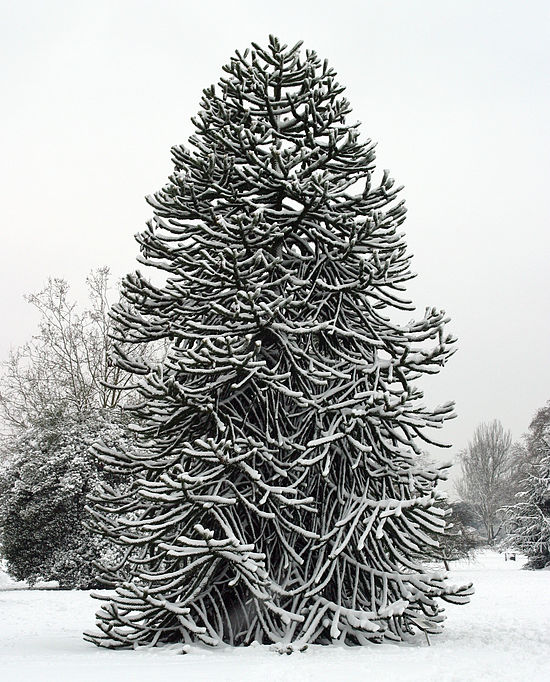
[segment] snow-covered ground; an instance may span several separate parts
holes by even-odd
[[[359,648],[325,647],[316,646],[290,656],[280,655],[263,646],[235,649],[210,650],[195,647],[185,656],[170,648],[114,652],[98,649],[82,640],[81,632],[92,625],[98,603],[85,592],[12,590],[0,592],[0,679],[4,682],[49,681],[62,682],[66,680],[104,682],[112,681],[147,682],[181,680],[191,682],[214,681],[307,682],[369,680],[374,682],[435,681],[475,682],[479,680],[504,681],[550,680],[550,571],[521,571],[521,562],[504,562],[504,556],[484,551],[474,562],[457,564],[452,571],[454,582],[475,581],[476,593],[469,606],[449,606],[445,634],[431,638],[430,648],[422,635],[412,644],[385,644]],[[10,587],[4,578],[3,587]]]

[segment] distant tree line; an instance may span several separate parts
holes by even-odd
[[[479,425],[467,447],[460,454],[459,459],[463,473],[456,487],[460,496],[473,512],[474,518],[481,525],[488,543],[494,545],[499,542],[501,548],[519,551],[528,557],[528,567],[541,568],[550,565],[550,402],[537,411],[521,443],[513,443],[511,433],[497,420]]]

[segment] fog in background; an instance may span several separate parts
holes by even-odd
[[[519,439],[535,410],[550,399],[550,256],[548,184],[550,180],[550,3],[541,1],[361,1],[193,2],[158,0],[154,1],[0,2],[0,74],[3,105],[0,112],[0,178],[2,233],[0,256],[0,359],[30,336],[38,320],[22,295],[40,289],[49,275],[65,277],[76,295],[83,298],[83,281],[90,269],[108,264],[117,278],[136,267],[137,246],[132,237],[152,214],[143,197],[162,187],[171,171],[170,146],[187,142],[203,88],[217,81],[235,49],[244,49],[253,41],[265,44],[270,32],[291,45],[301,39],[336,69],[354,110],[349,122],[361,120],[363,136],[378,140],[378,169],[388,168],[403,190],[409,212],[404,226],[417,277],[409,288],[421,316],[426,305],[445,309],[453,319],[448,328],[459,337],[458,352],[438,376],[423,380],[428,405],[455,399],[459,416],[436,436],[454,445],[440,457],[451,458],[465,445],[478,422],[499,418]]]

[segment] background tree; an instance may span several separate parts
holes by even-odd
[[[86,637],[104,647],[199,639],[207,644],[273,642],[289,648],[333,641],[363,644],[370,640],[399,639],[415,631],[439,632],[443,614],[437,599],[465,603],[472,589],[448,587],[441,573],[429,573],[417,558],[436,556],[437,543],[428,533],[441,533],[446,523],[434,497],[439,474],[421,467],[419,442],[432,442],[426,431],[452,416],[452,403],[430,411],[421,405],[422,392],[412,382],[422,375],[436,373],[453,351],[453,339],[444,331],[445,313],[429,308],[422,319],[400,327],[387,319],[392,309],[413,309],[402,290],[412,276],[401,229],[405,211],[389,174],[374,182],[374,143],[359,141],[358,125],[345,122],[351,109],[331,68],[311,51],[301,54],[299,44],[289,49],[272,37],[266,50],[258,47],[232,58],[218,86],[205,89],[190,148],[173,148],[175,170],[167,185],[150,200],[155,217],[140,236],[141,262],[166,274],[165,284],[153,285],[137,272],[123,280],[121,304],[113,307],[114,339],[139,345],[158,338],[170,341],[166,358],[155,366],[119,353],[116,364],[140,377],[141,401],[134,411],[140,451],[119,453],[98,444],[97,457],[109,468],[127,467],[136,483],[126,494],[106,488],[92,509],[99,530],[120,544],[128,556],[114,593],[98,611],[97,630]]]
[[[546,406],[538,410],[530,424],[529,431],[524,438],[524,445],[520,462],[518,468],[520,479],[514,503],[504,508],[507,535],[505,542],[507,547],[519,551],[528,557],[528,568],[544,568],[550,565],[550,401]]]
[[[473,437],[466,449],[460,453],[460,461],[462,469],[462,476],[456,487],[461,498],[472,505],[484,526],[488,542],[492,543],[500,532],[502,519],[499,511],[513,496],[514,460],[512,456],[512,440],[511,433],[505,430],[497,419],[489,423],[481,423],[476,429]]]
[[[439,540],[442,557],[446,562],[472,557],[477,549],[484,543],[477,527],[478,519],[468,503],[461,501],[445,501],[442,506],[448,511],[447,522],[445,533]]]
[[[113,550],[107,540],[94,535],[82,525],[87,494],[95,489],[103,473],[87,448],[101,435],[108,442],[122,442],[127,440],[123,414],[117,406],[120,402],[123,388],[127,388],[127,378],[109,361],[109,270],[104,268],[94,271],[87,280],[89,297],[87,307],[81,309],[70,299],[68,283],[61,279],[51,279],[42,291],[27,298],[39,310],[40,318],[38,333],[27,343],[12,353],[3,365],[0,380],[0,412],[4,433],[1,443],[2,468],[0,472],[0,538],[3,555],[13,576],[33,582],[40,578],[59,581],[61,586],[87,588],[95,584],[97,571],[92,565],[92,559],[113,557]],[[118,382],[119,389],[112,389],[103,382]]]
[[[26,580],[32,585],[38,580],[56,580],[62,588],[88,589],[99,586],[95,563],[100,559],[109,563],[118,559],[118,552],[106,539],[92,533],[84,526],[86,497],[96,489],[103,473],[89,452],[89,447],[100,435],[106,441],[116,442],[119,447],[126,437],[125,430],[110,410],[94,409],[76,419],[48,419],[28,427],[13,436],[10,455],[0,471],[0,534],[2,554],[7,563],[8,572],[18,580]]]
[[[113,365],[109,357],[111,342],[109,338],[110,321],[109,316],[109,268],[98,268],[87,277],[88,306],[81,310],[69,296],[69,285],[64,279],[50,278],[44,290],[26,297],[28,302],[36,308],[40,316],[38,333],[28,342],[10,353],[8,360],[2,363],[0,382],[0,417],[4,432],[22,429],[57,415],[64,419],[75,418],[95,408],[113,407],[118,404],[128,377],[123,376],[119,367]],[[118,391],[110,388],[115,384],[119,386]]]
[[[436,494],[437,504],[446,520],[444,532],[429,533],[438,543],[437,556],[449,571],[449,562],[473,556],[474,552],[482,543],[482,539],[476,527],[479,523],[479,519],[470,504],[463,501],[450,502],[447,495],[443,492]],[[438,464],[429,453],[423,453],[420,463],[427,475],[430,471],[435,480],[447,480],[450,463]]]

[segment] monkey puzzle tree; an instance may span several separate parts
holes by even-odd
[[[438,598],[458,604],[468,601],[472,586],[449,587],[441,573],[427,572],[418,557],[433,557],[438,544],[428,532],[442,532],[445,514],[434,505],[438,472],[419,467],[419,440],[431,442],[424,430],[452,417],[452,403],[430,411],[420,404],[422,393],[412,382],[423,374],[435,374],[453,351],[453,339],[444,332],[445,313],[429,308],[421,320],[401,326],[386,316],[391,309],[413,309],[402,291],[412,275],[401,228],[406,210],[388,173],[374,183],[374,143],[359,140],[358,125],[345,122],[351,110],[332,69],[313,52],[288,47],[271,37],[268,47],[235,54],[218,85],[205,89],[189,148],[173,147],[175,169],[166,186],[149,200],[155,216],[138,238],[141,263],[165,273],[164,284],[153,284],[137,273],[125,277],[122,302],[112,309],[118,340],[137,344],[166,339],[170,345],[163,363],[139,362],[119,351],[115,363],[138,377],[142,402],[134,409],[139,448],[130,453],[96,445],[96,454],[109,469],[131,472],[134,483],[125,493],[108,487],[91,503],[96,527],[126,549],[126,560],[113,577],[120,584],[98,612],[98,630],[85,636],[97,644],[111,647],[172,641],[239,644],[276,642],[289,649],[333,641],[360,644],[422,631],[437,632],[444,617]]]

